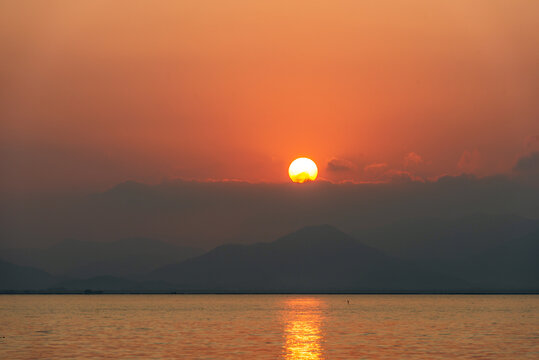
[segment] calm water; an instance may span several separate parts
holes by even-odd
[[[305,296],[271,295],[42,295],[13,296],[0,296],[0,359],[57,358],[117,358],[250,359],[451,359],[460,358],[539,359],[539,296],[458,296],[396,295],[392,296],[362,295]]]

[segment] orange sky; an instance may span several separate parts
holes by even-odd
[[[2,190],[102,189],[128,179],[158,183],[162,178],[219,179],[286,182],[288,164],[297,156],[307,156],[318,162],[321,180],[378,181],[405,171],[417,179],[468,172],[485,175],[510,171],[517,157],[539,146],[539,1],[218,1],[79,1],[3,1],[0,7],[0,121]]]

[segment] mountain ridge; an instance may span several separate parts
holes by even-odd
[[[423,292],[438,293],[491,291],[496,292],[539,292],[539,265],[536,260],[539,256],[539,228],[522,236],[489,246],[479,251],[447,261],[434,258],[423,262],[399,258],[364,243],[328,224],[303,227],[273,241],[250,244],[228,244],[219,246],[207,252],[183,260],[179,259],[139,275],[126,277],[107,273],[108,268],[102,264],[91,263],[87,266],[98,266],[106,273],[94,275],[56,276],[38,268],[18,265],[0,261],[0,269],[4,269],[0,284],[0,290],[37,290],[56,289],[60,292],[70,291],[101,290],[115,292],[148,292],[239,293],[261,292],[276,293],[312,292],[321,293],[398,293]],[[144,245],[156,243],[147,239],[126,239],[114,243],[129,246],[138,242]],[[77,248],[81,242],[69,240],[56,244],[61,249]]]
[[[66,239],[43,249],[5,249],[0,254],[0,258],[16,265],[37,267],[54,275],[70,277],[86,277],[108,275],[127,277],[148,272],[163,265],[185,259],[191,256],[195,256],[203,253],[202,249],[175,245],[157,240],[140,237],[135,237],[106,242],[89,241],[73,239]]]
[[[153,272],[150,278],[175,283],[184,288],[204,288],[247,290],[315,290],[319,291],[358,290],[385,290],[389,289],[402,290],[418,289],[425,287],[431,289],[458,288],[467,288],[466,282],[440,274],[434,275],[402,260],[389,257],[378,250],[364,245],[348,235],[329,225],[322,225],[303,228],[272,242],[247,245],[224,245],[198,257],[192,258],[180,263],[166,266]],[[439,286],[436,280],[442,281]]]

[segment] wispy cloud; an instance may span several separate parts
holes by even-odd
[[[476,171],[480,165],[481,160],[481,156],[478,150],[469,151],[467,150],[462,153],[462,154],[457,164],[457,167],[460,172],[468,173],[472,173]]]
[[[422,164],[424,161],[422,157],[418,154],[414,152],[409,152],[404,158],[403,162],[405,167],[409,167],[409,166]]]
[[[355,164],[348,160],[344,159],[333,158],[328,162],[327,166],[327,170],[331,172],[347,172],[355,170],[356,168]]]

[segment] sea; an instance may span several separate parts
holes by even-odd
[[[0,359],[329,359],[539,359],[539,296],[535,295],[190,295],[173,294],[169,295],[0,295]]]

